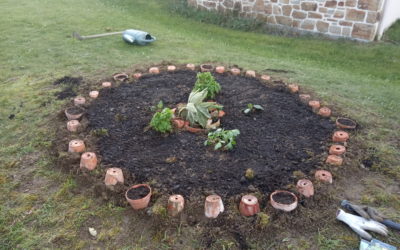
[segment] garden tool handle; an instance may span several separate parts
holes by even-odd
[[[386,219],[381,222],[381,223],[393,229],[400,231],[400,223],[397,223],[391,220],[387,219]]]

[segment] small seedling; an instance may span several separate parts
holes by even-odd
[[[254,170],[250,168],[248,168],[245,172],[245,176],[247,180],[253,180],[255,175]]]
[[[102,128],[98,129],[92,130],[92,134],[99,137],[105,136],[109,136],[108,131],[108,130],[104,128]]]
[[[224,150],[231,150],[236,144],[236,138],[240,133],[241,132],[237,129],[231,130],[225,130],[221,128],[218,129],[212,132],[208,133],[208,139],[203,143],[207,146],[212,145],[214,145],[214,150],[217,150],[222,148]]]
[[[161,112],[163,110],[164,106],[164,104],[162,100],[160,100],[158,104],[155,106],[151,106],[150,110],[153,112]]]
[[[247,108],[242,111],[246,114],[246,115],[250,113],[251,112],[260,111],[265,109],[261,106],[261,105],[249,103],[248,105],[247,103]]]
[[[172,127],[171,120],[173,116],[173,112],[172,110],[168,108],[164,108],[161,112],[157,112],[154,114],[152,119],[150,123],[150,127],[159,132],[163,133],[170,132],[172,131]]]
[[[261,212],[257,214],[257,226],[261,229],[265,229],[269,224],[270,220],[270,216],[267,214],[263,212]]]
[[[196,81],[194,86],[194,90],[199,91],[207,90],[207,96],[205,96],[209,99],[213,99],[217,93],[221,90],[221,87],[219,83],[215,81],[214,77],[212,76],[210,72],[205,72],[203,73],[198,73],[197,76],[197,81]]]

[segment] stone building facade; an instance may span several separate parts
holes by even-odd
[[[253,17],[264,21],[268,24],[283,27],[289,27],[296,30],[302,31],[315,32],[336,37],[343,37],[369,41],[374,40],[380,20],[384,0],[188,0],[189,5],[203,9],[223,12],[232,11],[243,17]]]

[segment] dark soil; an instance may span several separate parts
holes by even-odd
[[[141,187],[130,189],[127,193],[127,195],[129,199],[135,200],[143,198],[149,193],[149,189],[144,186],[139,186]]]
[[[77,95],[74,89],[76,86],[80,85],[83,79],[82,77],[75,77],[65,76],[53,82],[53,85],[66,85],[64,89],[62,91],[55,93],[55,96],[58,98],[56,99],[63,100],[69,98],[74,97]]]
[[[291,194],[284,192],[280,192],[274,195],[273,196],[273,200],[278,203],[283,204],[292,204],[295,200],[295,199]]]
[[[61,91],[57,92],[54,95],[58,98],[56,99],[63,100],[68,98],[75,97],[77,95],[74,89],[72,88],[74,87],[69,86],[67,87]]]
[[[354,121],[351,120],[346,118],[341,118],[337,120],[339,121],[338,122],[346,126],[354,126],[356,125]]]
[[[65,76],[53,82],[53,85],[67,84],[68,85],[80,85],[80,82],[81,84],[83,78],[81,77],[75,77]]]
[[[75,115],[83,113],[85,110],[82,108],[75,106],[69,108],[68,107],[67,112],[73,115]]]
[[[166,72],[156,75],[146,75],[134,83],[122,83],[119,87],[102,89],[100,97],[93,101],[88,111],[89,129],[107,129],[109,136],[100,138],[97,145],[103,163],[128,169],[135,176],[135,183],[152,182],[152,186],[162,192],[177,193],[187,196],[201,192],[205,194],[216,193],[224,197],[248,192],[249,184],[263,193],[269,193],[275,190],[284,188],[286,185],[295,183],[294,171],[301,171],[307,175],[323,163],[323,154],[326,148],[326,142],[330,137],[335,125],[328,119],[322,118],[312,112],[310,108],[300,102],[297,96],[291,94],[282,86],[268,86],[262,83],[258,79],[226,74],[215,74],[216,80],[221,84],[222,90],[215,100],[224,106],[225,115],[221,120],[222,127],[226,129],[239,129],[240,133],[234,150],[226,152],[214,151],[212,147],[205,147],[206,134],[193,134],[185,131],[175,132],[167,136],[146,129],[153,115],[149,108],[162,100],[166,106],[173,108],[176,104],[186,102],[189,94],[196,80],[196,72],[188,71],[178,71],[171,73]],[[264,111],[254,113],[249,116],[244,115],[242,111],[249,102],[264,106]],[[247,168],[253,168],[256,177],[250,182],[242,179]],[[174,156],[177,161],[167,161]],[[125,117],[117,120],[116,117]]]

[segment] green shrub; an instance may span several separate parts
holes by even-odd
[[[215,81],[214,77],[212,76],[210,72],[206,72],[202,73],[198,73],[197,76],[197,80],[194,86],[194,90],[200,91],[207,90],[207,96],[205,96],[209,99],[213,99],[217,93],[221,90],[221,87],[219,83]]]
[[[208,139],[203,143],[207,146],[210,145],[214,145],[214,150],[217,150],[221,148],[224,150],[231,150],[236,144],[236,138],[240,133],[241,132],[237,129],[231,130],[225,130],[221,128],[218,129],[212,132],[208,133]]]
[[[150,123],[150,126],[155,130],[162,133],[170,132],[172,131],[172,127],[171,120],[173,116],[173,112],[172,110],[168,108],[164,108],[161,112],[157,112],[154,114]]]

